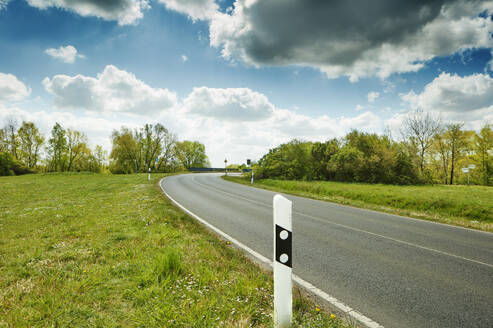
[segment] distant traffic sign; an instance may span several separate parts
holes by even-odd
[[[467,167],[470,169],[475,169],[476,167],[476,165],[472,164],[471,164]]]
[[[469,173],[469,168],[462,168],[462,172],[465,173]]]

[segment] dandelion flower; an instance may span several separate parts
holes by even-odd
[[[335,314],[331,314],[330,317],[331,319],[335,319],[336,318]]]
[[[320,311],[320,308],[316,307],[315,309],[317,312]]]

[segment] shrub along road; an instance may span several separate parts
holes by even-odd
[[[294,273],[386,327],[493,327],[493,313],[490,308],[493,303],[493,234],[355,208],[289,195],[284,195],[293,201],[293,265]],[[161,184],[169,195],[192,212],[266,257],[272,258],[272,192],[224,181],[216,174],[174,176],[164,179]]]

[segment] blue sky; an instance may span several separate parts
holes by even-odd
[[[78,2],[62,0],[0,0],[0,83],[0,124],[10,118],[34,121],[47,134],[55,121],[86,133],[92,145],[101,144],[109,150],[111,130],[122,125],[136,127],[146,122],[161,122],[180,138],[204,142],[212,164],[218,166],[227,157],[233,162],[242,162],[247,158],[257,159],[270,148],[291,139],[322,140],[341,136],[352,128],[381,133],[390,128],[395,136],[407,111],[417,107],[434,112],[447,121],[463,121],[469,129],[477,129],[486,121],[493,120],[493,99],[492,60],[493,42],[493,1],[447,1],[433,6],[417,5],[408,12],[417,12],[425,7],[427,15],[415,16],[394,10],[391,1],[382,1],[380,8],[359,8],[354,1],[351,8],[323,2],[304,5],[302,0],[292,1],[290,9],[281,1],[153,0],[117,0],[112,8],[106,8],[97,1]],[[367,12],[370,18],[357,15]]]

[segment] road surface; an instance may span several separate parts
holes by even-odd
[[[493,234],[376,212],[288,195],[283,195],[293,201],[293,272],[302,278],[377,322],[385,327],[493,327]],[[187,209],[267,258],[272,258],[272,199],[275,193],[225,181],[217,174],[188,174],[168,177],[161,182],[164,189],[169,195]]]

